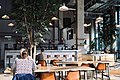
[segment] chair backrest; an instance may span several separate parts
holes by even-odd
[[[106,70],[106,63],[98,63],[97,68],[96,66],[96,70]]]
[[[68,70],[67,75],[65,79],[66,80],[80,80],[80,71],[69,71]]]
[[[40,73],[40,77],[39,75],[40,80],[56,80],[56,77],[54,72],[44,72]]]
[[[51,60],[50,64],[54,65],[55,66],[60,66],[55,62],[59,62],[61,60]]]
[[[41,64],[41,66],[47,66],[46,60],[40,60],[39,59],[38,64]]]
[[[80,65],[83,66],[89,67],[91,65],[83,63]]]
[[[92,63],[82,63],[81,66],[92,67],[90,68],[95,68],[94,64]]]

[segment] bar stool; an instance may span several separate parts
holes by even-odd
[[[103,80],[103,75],[105,74],[103,74],[106,69],[106,63],[98,63],[97,68],[96,66],[96,78],[97,80],[97,76],[98,72],[97,71],[101,71],[99,72],[102,73],[102,80]]]

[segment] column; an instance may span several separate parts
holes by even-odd
[[[62,37],[63,39],[63,31],[61,30],[63,27],[63,12],[61,11],[59,11],[59,23],[60,35],[60,41]]]
[[[84,43],[84,39],[85,40],[87,35],[85,35],[84,30],[84,0],[76,0],[77,2],[77,21],[76,34],[76,48],[79,50],[81,50],[81,53],[85,53]]]

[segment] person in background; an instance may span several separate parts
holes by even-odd
[[[42,60],[45,60],[44,49],[42,48],[40,53],[37,55],[36,59],[37,63]]]
[[[14,70],[15,72],[15,74],[12,80],[35,80],[35,79],[33,75],[33,71],[35,70],[35,64],[33,60],[32,59],[28,59],[28,52],[25,48],[24,50],[21,50],[20,55],[21,57],[15,60],[15,62],[12,66],[11,68],[13,72]]]

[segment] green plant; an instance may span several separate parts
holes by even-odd
[[[55,15],[58,10],[59,4],[59,0],[12,0],[12,4],[13,6],[11,15],[16,22],[16,26],[15,26],[17,31],[21,32],[24,38],[24,39],[28,39],[30,44],[30,48],[31,50],[32,51],[32,48],[35,43],[38,43],[43,41],[44,43],[43,35],[47,33],[49,31],[48,27],[52,17]],[[31,52],[31,54],[33,53]]]

